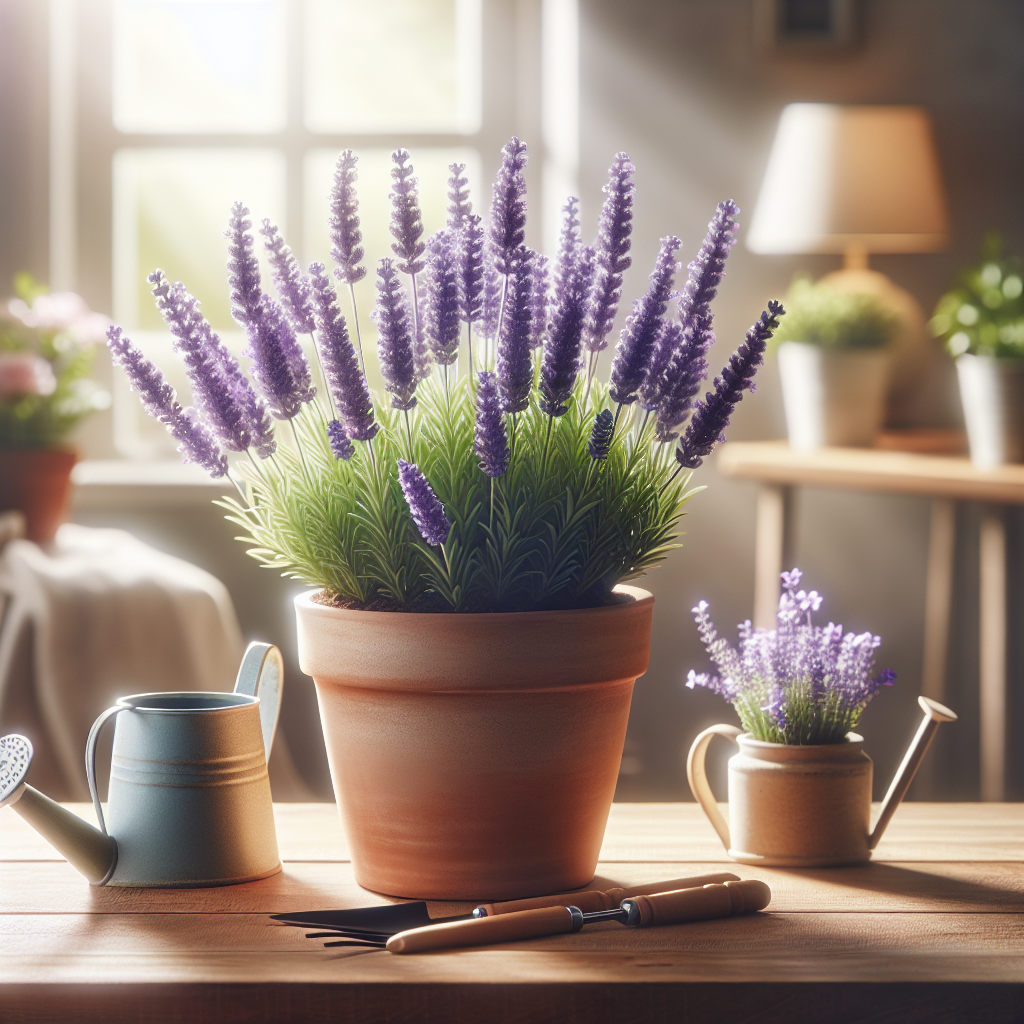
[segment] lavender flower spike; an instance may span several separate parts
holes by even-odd
[[[614,429],[614,418],[611,410],[605,409],[595,416],[591,439],[588,445],[588,452],[593,460],[602,461],[606,459],[609,453]]]
[[[215,478],[224,477],[228,471],[227,458],[220,450],[212,434],[204,427],[193,409],[183,410],[177,401],[175,393],[162,374],[122,332],[120,327],[112,326],[107,331],[108,345],[113,359],[125,372],[132,388],[137,392],[146,411],[164,424],[179,444],[178,450],[186,463],[195,463],[202,466]]]
[[[661,319],[667,308],[677,264],[674,256],[681,243],[675,236],[662,237],[659,254],[654,269],[649,278],[650,285],[642,299],[634,303],[633,311],[621,333],[611,371],[609,396],[620,406],[636,401],[638,390],[646,377],[655,345],[661,332]]]
[[[316,390],[311,383],[309,366],[280,304],[264,295],[259,316],[248,328],[248,344],[243,353],[253,360],[252,372],[255,382],[270,406],[272,415],[279,420],[292,419],[303,405],[315,398]]]
[[[549,290],[549,258],[537,253],[532,266],[531,321],[531,333],[530,344],[531,350],[540,347],[543,343],[548,329],[550,301]]]
[[[509,444],[499,400],[497,379],[494,373],[482,371],[478,374],[477,407],[474,450],[480,461],[480,468],[491,478],[501,476],[508,469],[510,458]]]
[[[273,279],[286,313],[296,331],[313,334],[315,323],[309,281],[303,273],[290,247],[286,245],[276,225],[264,218],[261,229]]]
[[[527,162],[527,146],[515,136],[502,148],[502,163],[493,187],[489,231],[493,248],[495,268],[499,274],[509,275],[515,256],[525,239],[526,207],[526,185],[523,171]]]
[[[342,424],[336,420],[331,420],[327,426],[327,433],[331,451],[336,460],[349,461],[356,450]]]
[[[754,390],[753,376],[762,362],[767,343],[779,325],[778,318],[786,313],[781,303],[773,300],[768,303],[768,308],[748,331],[744,342],[730,359],[721,376],[714,381],[715,391],[708,393],[705,400],[699,403],[675,453],[676,460],[685,468],[697,468],[718,442],[724,440],[724,431],[744,390]]]
[[[448,180],[448,188],[447,197],[449,202],[448,211],[447,230],[453,234],[462,230],[468,217],[472,215],[472,203],[469,197],[468,178],[463,174],[466,164],[453,163],[448,166],[451,174]]]
[[[538,259],[538,255],[524,246],[520,255],[516,258],[510,279],[506,309],[497,346],[497,382],[503,411],[514,415],[528,409],[534,377],[531,355],[531,346],[533,338],[534,294],[534,269]]]
[[[330,197],[329,229],[332,244],[331,257],[338,265],[334,272],[338,279],[352,286],[366,276],[366,267],[360,264],[364,255],[358,210],[358,199],[354,188],[358,176],[356,167],[358,158],[351,149],[346,149],[339,155],[335,168],[333,185]]]
[[[446,518],[444,507],[417,466],[399,458],[398,463],[399,481],[412,517],[423,539],[431,546],[443,545],[448,538],[452,526]]]
[[[366,379],[358,364],[344,318],[339,308],[336,294],[323,263],[314,263],[309,267],[312,296],[316,311],[319,330],[319,350],[327,382],[336,403],[348,437],[362,441],[370,441],[380,429],[374,421],[373,405]]]
[[[586,331],[586,348],[592,352],[602,351],[607,345],[607,336],[610,332],[618,309],[624,273],[632,263],[629,255],[635,187],[631,180],[634,169],[627,154],[619,152],[610,168],[608,181],[603,190],[606,194],[598,229],[597,259],[599,267],[590,299]]]
[[[468,324],[478,323],[483,313],[484,289],[484,231],[479,215],[469,214],[465,218],[460,229],[454,237],[458,271],[460,312],[461,319]]]
[[[413,336],[408,307],[392,260],[386,258],[379,261],[377,276],[377,304],[372,314],[378,328],[378,357],[386,388],[392,395],[392,407],[401,410],[409,410],[416,405],[415,391],[417,384]]]
[[[414,174],[409,152],[400,148],[392,154],[393,167],[391,173],[393,183],[390,199],[392,204],[391,233],[395,239],[392,249],[398,257],[397,267],[401,272],[414,275],[423,269],[424,243],[420,240],[424,230],[418,201],[417,180]]]
[[[228,228],[225,234],[229,241],[228,272],[232,315],[241,327],[248,327],[258,317],[262,296],[261,282],[258,262],[254,251],[253,238],[248,232],[252,225],[248,209],[240,201],[233,204]]]
[[[458,268],[455,241],[449,232],[442,230],[431,237],[427,245],[429,275],[426,295],[425,324],[426,334],[434,359],[439,365],[448,366],[456,362],[461,333]]]

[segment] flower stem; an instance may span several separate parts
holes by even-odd
[[[307,482],[312,485],[311,477],[309,472],[304,453],[303,448],[300,442],[293,418],[288,421],[291,427],[300,459]]]
[[[358,313],[353,284],[349,281],[349,291],[353,314],[353,318],[357,342],[357,350],[359,361],[361,371],[365,374],[365,369],[363,353],[361,343],[361,337]]]
[[[468,363],[470,380],[472,380],[474,376],[473,355],[472,330],[472,323],[471,321],[467,323]]]

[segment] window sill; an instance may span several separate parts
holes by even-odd
[[[215,480],[199,467],[169,461],[85,460],[77,464],[72,472],[74,513],[138,509],[198,508],[209,504],[213,499],[234,491],[226,479]]]

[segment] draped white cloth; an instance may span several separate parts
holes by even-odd
[[[244,647],[232,601],[224,585],[204,570],[156,550],[123,531],[65,524],[47,549],[22,539],[11,539],[0,552],[0,731],[18,731],[30,737],[36,750],[29,781],[55,799],[88,800],[84,761],[85,742],[93,719],[119,697],[131,693],[177,690],[231,690]],[[272,788],[277,799],[309,799],[309,791],[294,768],[283,734],[278,730],[270,766]],[[107,778],[102,756],[98,761],[98,776]]]

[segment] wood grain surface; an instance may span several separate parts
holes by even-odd
[[[333,804],[281,805],[275,809],[285,871],[257,883],[203,890],[147,890],[91,887],[7,808],[0,817],[0,1022],[130,1021],[229,1024],[234,1022],[353,1021],[562,1021],[810,1022],[1004,1022],[1024,1019],[1024,807],[1016,804],[910,804],[900,808],[872,864],[848,868],[787,870],[731,866],[740,877],[764,879],[773,889],[770,911],[751,917],[639,930],[606,922],[574,934],[477,949],[398,957],[379,950],[329,948],[267,918],[273,912],[365,906],[392,902],[357,886]],[[716,870],[729,861],[699,809],[693,804],[615,804],[595,885],[627,885]],[[430,904],[435,916],[467,910],[470,904]],[[86,818],[91,808],[73,805]]]

